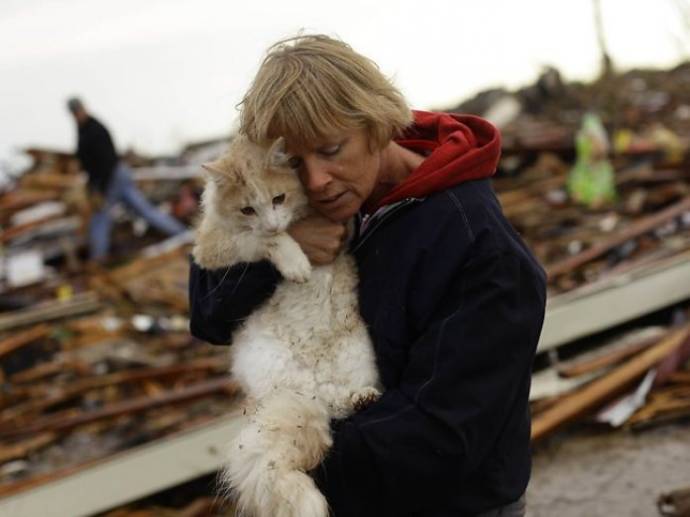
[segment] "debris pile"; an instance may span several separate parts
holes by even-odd
[[[2,270],[0,320],[0,498],[74,472],[113,453],[205,423],[229,412],[237,387],[228,379],[226,350],[198,342],[189,335],[187,290],[188,256],[192,233],[165,240],[122,215],[113,236],[115,255],[105,267],[87,262],[84,235],[89,215],[82,178],[71,155],[31,149],[35,165],[17,180],[12,189],[0,195],[0,233]],[[166,205],[178,217],[189,224],[196,211],[201,186],[195,166],[149,164],[139,159],[139,185],[152,201]]]
[[[556,294],[677,256],[690,249],[690,66],[687,62],[669,71],[635,70],[622,75],[607,77],[590,84],[564,84],[556,70],[548,69],[535,85],[513,93],[502,90],[484,92],[457,107],[457,111],[470,111],[492,118],[503,129],[503,156],[494,184],[507,216],[528,243],[549,273],[550,293]],[[586,195],[583,204],[568,186],[581,180],[583,166],[575,145],[584,120],[584,126],[599,125],[606,130],[607,161],[614,170],[612,190],[593,204]],[[507,101],[513,107],[506,111]]]
[[[453,110],[485,115],[503,128],[503,156],[494,185],[507,217],[530,246],[548,273],[550,299],[566,293],[570,298],[591,293],[690,259],[690,62],[668,71],[635,70],[619,75],[606,76],[589,84],[565,83],[556,69],[548,68],[534,85],[512,92],[497,89],[483,92]],[[574,357],[564,364],[557,349],[549,352],[551,367],[535,373],[532,394],[534,416],[533,437],[538,440],[571,421],[593,415],[600,422],[639,429],[662,422],[690,417],[690,388],[687,365],[690,343],[686,330],[673,327],[639,330],[641,336],[615,340],[594,350],[595,357]],[[612,407],[600,408],[637,385],[637,389]],[[678,314],[688,312],[681,304]]]
[[[643,327],[615,337],[593,350],[563,361],[556,359],[551,367],[534,374],[531,396],[533,415],[532,437],[536,442],[574,419],[586,417],[592,422],[637,430],[667,422],[690,418],[690,369],[687,364],[690,357],[690,326],[686,323],[682,325]],[[678,309],[675,314],[677,319],[687,320],[688,311]]]
[[[73,472],[113,453],[209,422],[232,409],[236,386],[226,377],[226,351],[193,340],[187,330],[187,275],[190,234],[166,241],[122,215],[113,236],[114,258],[105,267],[85,262],[85,231],[89,215],[83,181],[70,154],[31,149],[34,166],[16,181],[12,189],[0,194],[0,293],[0,499]],[[687,261],[690,248],[690,63],[668,71],[634,71],[588,84],[566,84],[555,69],[548,69],[535,85],[513,92],[491,89],[455,109],[487,116],[500,126],[504,136],[503,157],[493,184],[506,214],[548,271],[550,296],[556,299],[594,291],[601,285],[627,282],[632,276]],[[532,397],[535,441],[571,422],[582,419],[635,429],[690,417],[690,331],[687,304],[679,304],[671,321],[621,336],[585,355],[575,354],[566,361],[552,350],[548,367],[534,373]],[[201,188],[198,164],[219,154],[227,143],[226,139],[187,148],[179,157],[156,161],[129,155],[139,187],[151,200],[192,226]],[[112,511],[109,515],[201,515],[212,512],[213,501],[196,491],[174,508],[162,509],[160,501]],[[598,129],[593,143],[575,145],[586,115],[605,131],[606,146]],[[609,170],[603,196],[576,196],[600,177],[591,167]],[[670,494],[663,504],[683,505],[681,494]],[[596,163],[579,158],[595,149]]]

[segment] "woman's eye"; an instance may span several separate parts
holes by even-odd
[[[288,164],[290,168],[295,169],[299,168],[302,164],[302,158],[294,156],[288,160]]]
[[[285,195],[284,193],[274,197],[272,201],[274,206],[282,204],[285,200]]]
[[[330,146],[324,147],[320,149],[321,154],[322,154],[326,156],[332,156],[336,154],[340,151],[341,147],[341,144],[336,144]]]
[[[257,212],[250,206],[245,207],[241,208],[241,213],[248,216],[249,215],[253,215]]]

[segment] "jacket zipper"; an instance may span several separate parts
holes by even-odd
[[[351,253],[356,252],[377,229],[387,220],[393,215],[398,212],[403,208],[415,203],[422,202],[424,198],[406,198],[392,206],[386,211],[378,215],[376,212],[374,215],[369,217],[365,216],[364,217],[360,226],[366,225],[364,230],[360,236],[356,246],[351,251]]]

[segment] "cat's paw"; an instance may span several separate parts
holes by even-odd
[[[285,279],[299,283],[304,283],[311,277],[312,267],[307,257],[302,253],[291,253],[287,259],[276,264],[276,266]]]
[[[351,394],[351,403],[354,410],[357,411],[363,410],[373,403],[379,398],[381,394],[376,388],[372,387],[365,387]]]

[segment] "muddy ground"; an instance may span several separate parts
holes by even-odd
[[[690,423],[663,426],[635,433],[627,431],[605,431],[582,428],[557,435],[535,447],[532,479],[527,494],[528,517],[652,517],[660,515],[656,506],[656,500],[661,493],[690,485]]]

